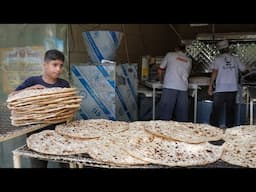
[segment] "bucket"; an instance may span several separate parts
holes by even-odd
[[[108,60],[112,61],[115,59],[116,53],[117,50],[120,45],[123,36],[123,32],[111,31],[87,31],[82,33],[82,34],[89,57],[92,63],[101,63],[103,59],[104,60]]]

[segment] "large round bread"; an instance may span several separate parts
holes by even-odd
[[[129,125],[127,122],[117,121],[113,121],[105,119],[91,119],[87,120],[80,120],[74,121],[70,123],[65,124],[57,125],[55,130],[60,134],[68,136],[74,138],[80,138],[84,139],[97,138],[104,136],[108,134],[116,133],[124,131],[128,129],[129,129]]]
[[[152,163],[165,165],[170,166],[190,166],[203,165],[217,161],[220,157],[222,153],[222,146],[218,146],[212,145],[208,143],[192,144],[176,141],[171,141],[157,137],[151,136],[145,137],[146,136],[141,137],[137,137],[129,142],[125,149],[129,154],[135,157]]]
[[[21,99],[27,98],[30,97],[37,97],[50,95],[54,94],[70,92],[73,92],[77,89],[75,88],[65,88],[56,87],[52,88],[37,89],[33,90],[23,90],[18,93],[14,95],[9,96],[7,99],[7,101],[8,103],[14,101]]]
[[[141,137],[146,136],[149,134],[145,132],[144,128],[145,122],[143,121],[136,121],[138,122],[129,123],[129,129],[126,130],[118,133],[107,134],[101,137],[97,141],[96,145],[92,146],[88,148],[88,152],[90,156],[99,161],[121,165],[131,165],[148,164],[149,162],[132,156],[124,150],[129,142],[135,138],[139,136]]]
[[[219,140],[223,138],[224,131],[222,129],[211,126],[207,124],[191,123],[187,123],[172,121],[162,121],[158,120],[160,121],[149,121],[145,127],[145,130],[157,136],[160,136],[169,139],[186,142],[189,143],[200,143]]]
[[[122,148],[123,145],[119,142],[125,142],[121,140],[123,139],[127,139],[121,136],[122,133],[116,134],[116,136],[110,135],[103,137],[99,138],[95,143],[88,148],[88,154],[95,160],[118,165],[135,165],[148,164],[148,162],[135,158],[128,153],[124,150]]]
[[[244,140],[252,138],[255,138],[256,141],[256,126],[254,125],[241,125],[243,126],[239,126],[231,128],[226,129],[223,139],[227,142],[231,142],[235,140]]]
[[[27,138],[26,142],[28,147],[33,150],[37,152],[45,154],[58,155],[70,155],[74,154],[87,153],[89,144],[96,141],[90,140],[84,140],[76,139],[65,137],[56,133],[54,130],[46,130],[32,135]]]
[[[255,138],[248,138],[246,139],[242,139],[234,140],[227,142],[224,143],[223,147],[224,147],[222,156],[221,157],[222,160],[227,162],[231,164],[237,165],[245,167],[256,168],[256,143]]]

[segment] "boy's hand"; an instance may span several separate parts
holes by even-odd
[[[47,88],[45,86],[39,84],[26,88],[29,89],[42,89]]]

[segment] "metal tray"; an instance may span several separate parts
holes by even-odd
[[[84,167],[104,168],[123,169],[165,169],[184,168],[188,169],[193,168],[242,168],[241,166],[233,165],[228,163],[221,160],[219,160],[215,162],[210,164],[194,166],[180,167],[177,166],[173,167],[162,165],[155,164],[139,165],[121,165],[106,163],[94,160],[88,154],[70,155],[66,156],[54,155],[49,155],[38,153],[28,148],[27,145],[25,145],[18,148],[13,151],[13,154],[22,156],[26,157],[35,158],[43,160],[49,160],[64,163],[74,163],[82,165]]]

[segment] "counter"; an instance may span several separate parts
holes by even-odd
[[[156,91],[160,89],[161,91],[163,84],[158,81],[155,82],[145,81],[145,86],[151,88],[152,96],[153,99],[152,104],[153,111],[152,114],[152,120],[156,120],[155,119],[156,104],[155,103]],[[194,97],[194,113],[193,122],[196,122],[197,118],[197,102],[198,98],[197,97],[198,93],[198,89],[200,89],[200,86],[208,86],[208,82],[206,83],[189,83],[189,89],[192,89],[192,97]]]

